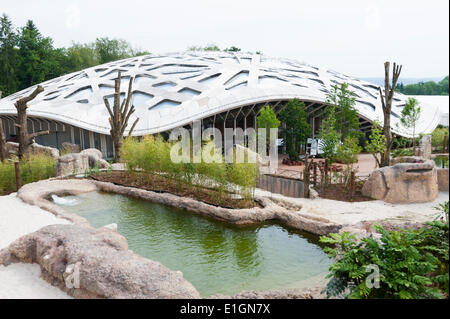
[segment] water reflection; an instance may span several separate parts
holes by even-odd
[[[329,259],[315,241],[314,237],[287,230],[279,225],[269,224],[258,226],[234,226],[197,215],[189,212],[118,195],[97,193],[93,192],[74,197],[66,197],[67,200],[77,198],[75,206],[63,206],[67,210],[86,217],[94,227],[99,227],[112,223],[118,223],[118,231],[128,239],[130,249],[143,256],[160,262],[170,269],[182,271],[185,278],[191,282],[204,297],[215,293],[234,294],[243,290],[253,290],[276,289],[286,287],[294,287],[299,283],[319,275],[325,275],[330,264]]]

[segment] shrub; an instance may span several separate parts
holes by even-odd
[[[439,151],[443,151],[444,137],[447,136],[447,147],[448,149],[449,137],[449,128],[447,127],[437,127],[432,133],[432,145],[435,150]]]
[[[22,183],[23,185],[56,176],[55,175],[55,160],[50,156],[42,154],[29,154],[20,161],[20,168]],[[10,161],[6,161],[2,163],[0,161],[0,194],[7,194],[16,191],[16,181],[14,163]]]
[[[130,172],[141,170],[148,173],[160,173],[175,181],[179,187],[185,185],[193,189],[201,187],[205,187],[214,189],[218,192],[218,196],[222,199],[226,197],[231,186],[238,186],[235,191],[241,194],[245,200],[251,200],[259,172],[257,164],[253,163],[236,163],[235,159],[232,163],[226,163],[222,155],[216,157],[217,160],[210,163],[203,160],[199,163],[175,163],[171,161],[170,153],[173,143],[165,141],[159,137],[148,136],[139,140],[135,138],[128,138],[124,140],[122,151],[122,158]],[[214,142],[205,140],[202,144],[203,149],[220,154],[219,150],[215,148]],[[193,156],[191,151],[191,161]]]
[[[327,296],[335,296],[342,295],[348,298],[398,298],[402,299],[421,298],[444,298],[443,292],[448,293],[448,235],[448,202],[440,208],[446,216],[444,220],[435,220],[419,230],[410,230],[388,231],[378,225],[374,227],[381,235],[380,239],[366,237],[357,242],[354,235],[348,233],[338,234],[332,234],[328,237],[322,237],[321,242],[337,246],[333,247],[327,247],[326,252],[337,259],[331,267],[329,275],[332,279],[327,284]],[[379,268],[379,288],[371,287],[367,284],[370,274],[367,268],[371,264]]]

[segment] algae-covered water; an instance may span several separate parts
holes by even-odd
[[[193,284],[203,297],[219,293],[230,295],[246,290],[264,290],[286,288],[300,288],[324,282],[331,260],[322,250],[314,236],[288,230],[276,224],[267,224],[256,226],[234,226],[203,217],[190,212],[119,195],[91,192],[76,196],[69,196],[62,198],[56,198],[55,202],[66,210],[84,216],[95,228],[114,223],[118,224],[118,231],[127,238],[131,250],[147,258],[160,262],[171,270],[180,270],[184,277]]]

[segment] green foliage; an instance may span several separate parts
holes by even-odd
[[[322,146],[323,156],[329,164],[336,158],[338,146],[341,139],[341,134],[337,131],[336,126],[336,107],[333,105],[331,105],[326,108],[325,112],[325,116],[320,127],[319,137],[322,141]]]
[[[378,166],[380,167],[380,160],[381,154],[385,152],[387,146],[386,145],[386,138],[383,133],[383,129],[380,122],[376,120],[375,120],[371,129],[371,133],[365,147],[367,151],[371,153],[374,157],[376,161]]]
[[[241,50],[240,48],[233,46],[229,47],[231,48],[227,48],[223,51],[228,52],[240,52]]]
[[[20,170],[23,185],[56,176],[55,175],[55,160],[50,156],[39,154],[31,154],[20,161]],[[14,163],[10,161],[6,161],[2,163],[0,161],[0,195],[10,193],[16,191],[16,181]]]
[[[189,47],[189,50],[192,51],[221,51],[221,50],[216,44],[212,43],[204,47],[200,46],[193,46]]]
[[[437,83],[433,81],[422,82],[415,84],[404,85],[401,83],[397,86],[397,90],[402,93],[408,95],[449,95],[449,76],[446,76],[444,79]]]
[[[392,157],[394,158],[408,156],[414,156],[414,150],[412,149],[405,149],[399,148],[392,151]]]
[[[4,97],[10,93],[17,91],[18,85],[16,70],[16,66],[18,62],[18,53],[16,48],[18,37],[9,18],[4,13],[0,18],[0,74],[2,75],[0,78],[0,91],[2,91]]]
[[[97,38],[94,43],[80,44],[74,43],[70,48],[54,48],[52,38],[43,36],[33,22],[29,20],[24,27],[16,30],[7,16],[3,14],[0,18],[0,75],[0,91],[6,96],[17,91],[56,77],[100,64],[116,60],[150,53],[133,49],[129,43],[121,39]]]
[[[418,100],[414,98],[408,98],[402,110],[400,120],[403,125],[407,128],[412,128],[413,132],[413,144],[415,149],[416,142],[415,137],[415,132],[416,124],[419,119],[421,112],[421,108],[420,108]]]
[[[354,235],[345,232],[341,234],[332,234],[328,237],[321,237],[321,242],[332,246],[326,248],[326,252],[331,256],[336,258],[335,263],[330,267],[329,282],[327,286],[327,296],[344,296],[348,298],[389,298],[402,299],[425,298],[444,298],[443,292],[448,293],[448,235],[448,202],[438,209],[444,210],[446,219],[433,221],[426,226],[418,230],[411,230],[388,231],[378,225],[374,226],[375,230],[382,235],[379,239],[368,237],[362,239],[358,242]],[[373,271],[367,266],[375,266],[379,268],[379,276],[378,287],[368,284],[376,283],[370,277]]]
[[[263,108],[262,108],[257,118],[257,124],[258,128],[266,128],[266,137],[267,145],[269,145],[270,139],[270,128],[277,128],[280,126],[280,122],[277,117],[275,113],[269,105],[267,105]]]
[[[448,148],[450,138],[449,133],[449,128],[447,127],[437,127],[432,133],[432,147],[437,151],[443,151],[444,139],[445,136],[447,136],[447,150]]]
[[[146,136],[139,140],[136,138],[128,138],[124,140],[122,152],[122,157],[127,166],[127,169],[131,171],[142,170],[149,173],[159,173],[177,182],[178,186],[187,185],[193,189],[203,187],[211,188],[216,190],[221,198],[225,202],[230,195],[230,191],[240,194],[244,199],[249,201],[253,199],[253,193],[259,173],[257,164],[251,163],[236,163],[235,159],[232,163],[226,163],[222,155],[218,156],[218,160],[208,163],[202,160],[200,163],[175,163],[171,161],[170,154],[173,143],[164,141],[161,137]],[[221,155],[220,150],[216,149],[215,145],[213,141],[204,141],[202,148]],[[244,156],[248,159],[248,153]],[[190,158],[193,159],[192,153]]]
[[[341,163],[347,164],[351,164],[357,162],[358,158],[358,154],[362,151],[362,146],[361,148],[358,144],[358,139],[355,138],[350,136],[347,136],[344,140],[343,144],[340,144],[337,149],[337,153],[336,158],[343,162]]]
[[[360,126],[358,117],[358,113],[355,107],[355,94],[348,89],[348,84],[343,82],[340,86],[334,85],[327,96],[327,103],[335,107],[334,117],[335,115],[335,128],[339,135],[342,142],[349,136],[353,138],[359,138],[361,134],[360,129],[359,131]]]
[[[287,106],[280,112],[280,119],[285,125],[280,131],[280,135],[283,140],[283,142],[287,149],[287,152],[291,160],[299,160],[300,145],[305,144],[311,133],[311,129],[308,120],[308,115],[305,104],[297,99],[288,100]]]

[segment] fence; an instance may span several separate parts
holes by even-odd
[[[365,181],[367,177],[360,176],[356,176],[354,171],[350,172],[345,172],[345,170],[342,166],[336,165],[329,166],[323,161],[319,162],[315,162],[310,165],[309,184],[318,189],[322,189],[323,190],[330,185],[335,184],[345,184],[348,188],[349,193],[352,198],[355,193],[358,184]],[[305,175],[303,171],[298,170],[278,169],[275,174],[270,174],[260,175],[258,182],[257,187],[275,193],[281,194],[286,196],[300,198],[304,197],[304,189],[305,185],[304,180]]]
[[[303,182],[298,179],[288,178],[272,175],[260,175],[258,180],[257,187],[274,193],[280,194],[291,197],[298,198],[303,198]]]

